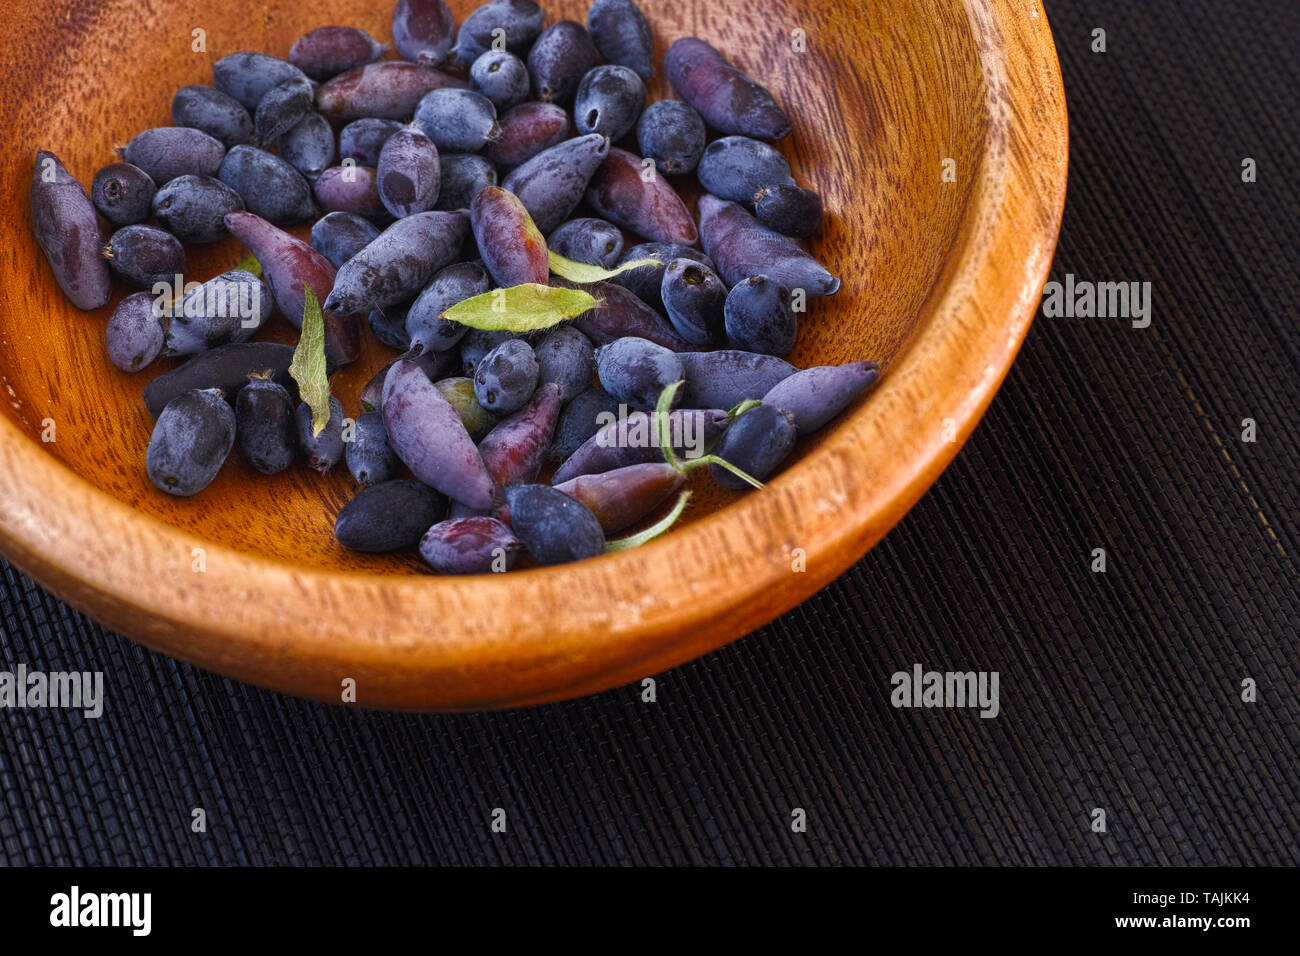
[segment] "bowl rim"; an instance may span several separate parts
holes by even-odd
[[[916,332],[868,401],[840,420],[816,450],[755,493],[642,548],[572,565],[467,579],[301,568],[197,539],[102,492],[45,452],[9,418],[0,416],[0,549],[12,563],[61,598],[135,641],[213,671],[273,689],[338,703],[351,677],[358,706],[412,710],[472,710],[530,704],[578,696],[657,674],[746,634],[811,596],[869,550],[926,491],[966,440],[1003,380],[1037,310],[1059,233],[1066,186],[1068,138],[1064,92],[1051,31],[1038,0],[1028,10],[1014,0],[964,0],[972,28],[995,42],[977,45],[986,79],[987,141],[957,237]],[[925,380],[926,365],[959,354],[982,358],[951,363],[959,374]],[[206,571],[192,571],[195,547],[204,549]],[[792,569],[793,549],[803,548],[806,571]],[[882,429],[886,420],[924,427]],[[562,608],[566,627],[551,629]]]

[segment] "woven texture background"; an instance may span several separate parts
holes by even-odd
[[[1239,864],[1300,862],[1300,422],[1300,339],[1295,284],[1300,271],[1300,6],[1291,0],[1054,0],[1048,3],[1071,108],[1071,185],[1053,278],[1152,282],[1153,325],[1136,331],[1123,319],[1039,319],[994,405],[952,467],[881,545],[817,598],[745,640],[658,678],[658,704],[642,704],[635,687],[531,711],[453,717],[388,715],[310,704],[228,681],[143,650],[72,612],[7,565],[0,564],[0,669],[103,670],[111,705],[98,721],[61,711],[0,711],[0,864],[688,864]],[[897,710],[889,705],[890,675],[917,662],[939,670],[998,670],[1003,713],[990,721],[964,710]],[[191,807],[207,809],[209,832],[190,833]],[[492,807],[507,809],[508,833],[489,832]],[[1241,183],[1242,158],[1257,159],[1258,183]],[[808,832],[791,833],[791,808],[807,810]],[[1108,573],[1089,571],[1095,547],[1107,549]],[[1093,28],[1106,29],[1108,53],[1091,52]],[[1242,419],[1257,420],[1258,442],[1241,442]],[[1108,832],[1090,832],[1092,809],[1106,810]],[[1243,678],[1258,683],[1257,703],[1240,701]]]

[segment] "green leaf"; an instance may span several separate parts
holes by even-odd
[[[503,289],[496,289],[463,301],[442,313],[442,317],[478,330],[521,332],[543,330],[580,315],[598,305],[598,300],[589,293],[579,290],[530,283]]]
[[[761,405],[761,400],[751,399],[740,403],[728,412],[728,417],[729,421],[734,421],[743,414],[755,407]]]
[[[258,260],[250,253],[230,271],[239,270],[247,271],[260,278],[263,274],[262,268]]]
[[[330,413],[330,391],[326,365],[323,316],[320,304],[311,288],[304,283],[303,287],[305,299],[301,333],[289,369],[290,374],[298,386],[300,397],[312,410],[313,436],[318,436],[328,424]]]
[[[691,496],[691,491],[683,491],[672,510],[662,519],[643,531],[624,538],[607,541],[605,549],[607,553],[628,550],[638,547],[661,535],[671,528],[681,516]]]
[[[608,280],[630,270],[645,266],[663,267],[663,262],[653,258],[644,258],[622,264],[609,271],[601,267],[573,261],[548,250],[550,271],[570,281],[581,284],[592,284]]]

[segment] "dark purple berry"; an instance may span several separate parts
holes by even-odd
[[[588,32],[579,24],[571,20],[562,20],[547,28],[537,39],[528,54],[527,64],[533,97],[541,101],[566,106],[573,100],[583,76],[596,65],[596,51]]]
[[[356,214],[336,211],[328,213],[313,225],[310,236],[311,245],[324,256],[337,269],[379,235],[379,230],[368,220]]]
[[[341,545],[355,551],[380,553],[411,548],[418,544],[427,531],[446,515],[447,499],[430,488],[416,481],[397,480],[383,482],[363,489],[341,510],[335,524],[335,536]]]
[[[634,128],[645,106],[646,90],[639,76],[629,68],[616,65],[597,66],[585,74],[578,88],[574,104],[575,128],[580,135],[598,133],[606,136],[612,141],[619,141]]]
[[[96,209],[114,226],[120,226],[145,223],[153,213],[152,203],[157,187],[147,173],[137,167],[127,163],[116,163],[105,167],[96,172],[92,182],[91,197]]]
[[[532,484],[508,488],[505,493],[510,512],[512,529],[538,564],[551,565],[575,561],[597,556],[604,552],[604,533],[596,516],[584,505],[575,499],[549,486]]]
[[[344,456],[343,430],[344,426],[344,411],[338,399],[332,396],[329,400],[329,419],[319,434],[315,433],[312,410],[304,401],[298,405],[295,414],[299,446],[310,467],[322,474],[333,468]]]
[[[183,242],[203,243],[216,242],[228,235],[224,220],[226,214],[244,209],[243,200],[237,192],[218,179],[208,176],[185,175],[174,178],[157,191],[153,201],[153,212],[160,225]]]
[[[253,120],[248,110],[235,98],[213,87],[204,85],[190,85],[179,90],[172,101],[171,114],[174,126],[198,129],[217,139],[228,149],[240,144],[249,144],[253,141],[254,129]]]
[[[166,335],[166,311],[163,303],[151,292],[142,291],[127,296],[119,304],[108,321],[105,331],[105,339],[108,355],[115,366],[125,372],[136,372],[150,364],[162,351]]]
[[[106,305],[113,292],[109,269],[102,256],[103,235],[94,206],[84,188],[53,153],[39,151],[28,196],[34,236],[64,294],[75,307],[86,311]]]
[[[184,497],[193,495],[207,487],[216,476],[234,444],[236,433],[236,416],[218,388],[189,391],[169,401],[155,423],[146,454],[146,471],[153,484],[167,494]]]
[[[712,450],[713,454],[758,480],[764,481],[779,468],[793,448],[797,435],[793,417],[775,406],[762,404],[743,413],[729,426],[718,443]],[[710,471],[719,483],[733,490],[747,490],[751,485],[733,473],[715,464],[710,466]]]
[[[475,393],[482,407],[499,415],[512,413],[522,407],[532,395],[538,383],[539,367],[537,359],[531,347],[521,339],[508,339],[489,352],[478,364],[474,375]]]
[[[637,123],[637,138],[640,151],[644,157],[653,159],[660,172],[667,175],[683,175],[695,170],[705,148],[707,134],[703,120],[693,108],[679,101],[666,99],[657,101],[645,109]]]
[[[593,0],[587,19],[588,29],[596,47],[607,62],[632,68],[644,82],[654,77],[654,39],[650,24],[634,0]]]
[[[254,376],[239,392],[235,404],[235,412],[239,445],[246,460],[252,468],[262,474],[273,475],[282,472],[292,464],[297,454],[297,430],[292,397],[286,388],[270,379]]]

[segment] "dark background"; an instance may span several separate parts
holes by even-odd
[[[1121,319],[1039,319],[991,409],[953,465],[885,541],[818,597],[747,639],[658,678],[658,704],[642,704],[636,687],[528,711],[445,717],[370,713],[302,702],[218,678],[135,646],[74,613],[0,561],[0,669],[104,670],[109,708],[98,722],[60,710],[0,712],[0,864],[543,863],[588,864],[1279,864],[1300,862],[1300,669],[1296,664],[1300,633],[1300,342],[1295,284],[1300,273],[1300,5],[1288,0],[1062,0],[1048,3],[1070,106],[1070,189],[1053,278],[1152,282],[1155,318],[1144,331]],[[918,662],[937,670],[998,670],[1003,714],[989,721],[963,710],[894,710],[888,677]],[[508,810],[508,833],[488,832],[492,807]],[[207,809],[209,832],[189,832],[194,806]],[[791,833],[791,808],[807,810],[808,832]],[[1107,54],[1091,52],[1093,27],[1107,29]],[[1241,182],[1242,158],[1258,161],[1258,182]],[[1106,810],[1108,832],[1090,832],[1092,808]],[[1089,571],[1095,547],[1108,551],[1107,573]],[[1241,442],[1242,419],[1257,421],[1258,442]],[[1258,702],[1240,701],[1243,678],[1257,682]]]

